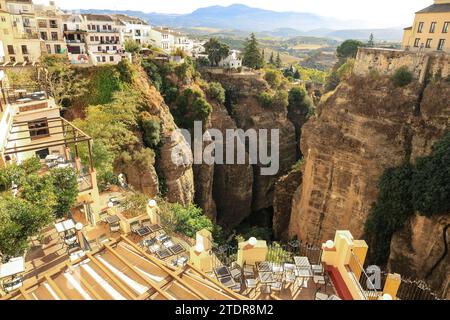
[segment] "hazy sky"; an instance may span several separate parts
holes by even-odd
[[[286,11],[309,12],[325,16],[338,18],[341,19],[364,20],[371,23],[374,27],[405,26],[411,25],[415,12],[433,3],[433,0],[125,0],[56,0],[58,6],[64,9],[120,9],[137,10],[145,12],[174,13],[189,13],[198,8],[214,5],[228,5],[236,3],[240,3],[255,7],[278,11]],[[35,3],[45,3],[49,0],[34,0]]]

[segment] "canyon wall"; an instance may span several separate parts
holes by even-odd
[[[189,145],[178,131],[169,108],[165,103],[163,97],[149,81],[145,72],[141,70],[139,74],[134,81],[134,85],[141,93],[146,111],[155,116],[160,120],[161,130],[161,143],[159,153],[161,154],[156,158],[156,162],[155,166],[159,169],[167,189],[167,197],[168,201],[173,203],[177,202],[186,205],[193,202],[194,198],[194,180],[192,166],[189,162],[192,158],[192,153]],[[129,177],[131,184],[138,187],[141,185],[151,185],[156,179],[147,180],[148,173],[144,173],[139,176],[134,174]],[[172,154],[178,155],[173,159]],[[159,186],[163,182],[159,180]]]
[[[417,157],[429,154],[433,144],[450,129],[450,83],[448,78],[450,62],[449,55],[431,55],[427,58],[404,52],[369,49],[360,49],[353,75],[348,81],[342,82],[333,93],[325,97],[318,109],[318,115],[303,125],[301,147],[305,162],[302,167],[302,183],[294,195],[289,226],[289,237],[297,236],[302,241],[318,244],[334,237],[335,230],[349,229],[355,238],[364,238],[364,226],[372,205],[377,199],[379,178],[387,168],[398,166],[408,159],[414,162]],[[429,219],[421,217],[411,218],[404,229],[394,235],[391,244],[390,270],[418,278],[424,277],[436,289],[440,288],[439,283],[445,283],[444,295],[448,294],[449,256],[441,257],[446,252],[442,229],[448,220],[448,215]],[[396,88],[390,78],[394,71],[405,64],[414,72],[416,80],[406,87]],[[439,262],[438,266],[425,276],[424,272]]]

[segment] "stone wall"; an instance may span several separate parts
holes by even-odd
[[[408,51],[374,48],[360,48],[357,55],[354,70],[354,74],[360,76],[369,76],[373,71],[382,76],[389,76],[391,75],[402,66],[407,66],[408,68],[413,74],[416,79],[420,78],[428,68],[431,75],[444,78],[450,76],[450,55],[447,53],[420,53]]]

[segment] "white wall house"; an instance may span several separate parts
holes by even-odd
[[[67,47],[68,55],[69,59],[72,64],[88,64],[90,61],[87,48],[86,43],[87,28],[81,15],[73,14],[69,15],[64,15],[62,18],[64,37]]]
[[[229,56],[219,62],[219,67],[230,69],[236,69],[242,67],[242,60],[240,56],[240,51],[236,50],[231,50]]]
[[[86,29],[86,45],[91,61],[94,65],[103,64],[116,64],[122,60],[122,58],[127,56],[124,51],[123,45],[120,39],[120,32],[116,22],[112,17],[106,15],[87,14],[82,15]]]
[[[132,40],[138,43],[143,45],[148,44],[154,44],[154,41],[152,41],[152,27],[146,22],[142,19],[121,14],[116,14],[111,16],[117,21],[117,26],[119,30],[120,34],[120,41],[123,43],[128,40]]]
[[[162,49],[168,53],[170,53],[178,48],[182,49],[189,55],[191,55],[194,48],[194,42],[181,33],[166,27],[156,27],[152,29],[152,38],[154,41],[154,45]]]

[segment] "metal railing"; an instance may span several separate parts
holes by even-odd
[[[290,242],[281,244],[276,242],[270,243],[268,244],[267,261],[273,262],[279,264],[290,263],[294,263],[294,256],[300,256],[307,257],[311,264],[321,264],[322,249],[320,247],[298,241],[290,241]],[[231,264],[237,260],[238,247],[236,246],[224,245],[213,248],[212,252],[214,257],[213,262],[214,267],[225,266],[231,266]]]
[[[19,102],[24,102],[41,101],[49,98],[49,91],[41,86],[37,85],[28,85],[26,86],[15,86],[3,88],[1,90],[1,99],[6,105],[7,103],[11,104]]]

